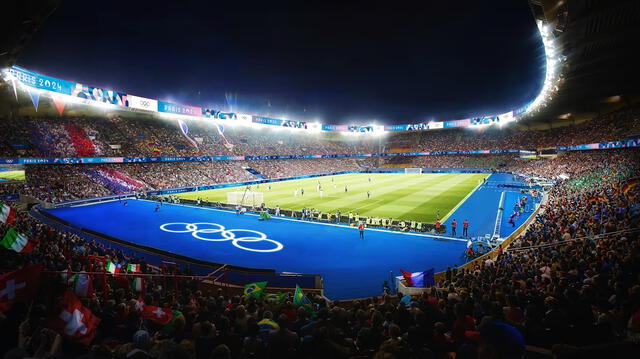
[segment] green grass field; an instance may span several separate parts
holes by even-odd
[[[420,221],[434,223],[438,212],[441,218],[447,215],[463,200],[469,195],[488,174],[381,174],[350,174],[312,178],[271,183],[270,191],[269,184],[253,185],[250,190],[263,193],[264,202],[269,208],[278,205],[283,209],[299,210],[303,208],[315,208],[321,211],[334,213],[339,209],[344,215],[350,211],[361,215]],[[245,187],[226,188],[185,193],[176,196],[182,198],[195,200],[199,197],[207,201],[226,202],[228,192],[243,191]],[[317,188],[319,180],[321,185],[323,194],[322,199]],[[371,198],[367,198],[367,191],[371,191]],[[304,196],[300,194],[300,189],[304,189]],[[346,185],[349,192],[343,191]],[[298,194],[293,196],[297,188]]]
[[[0,171],[0,178],[2,179],[18,181],[24,181],[25,179],[25,171],[23,170],[15,170],[13,171]]]

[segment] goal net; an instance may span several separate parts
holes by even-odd
[[[405,168],[405,173],[422,173],[422,168]]]
[[[236,205],[240,204],[246,206],[260,206],[263,202],[263,192],[245,191],[238,191],[236,192],[227,192],[227,203],[229,204]]]

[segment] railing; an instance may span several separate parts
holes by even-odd
[[[548,248],[558,246],[565,245],[572,242],[582,241],[590,239],[597,240],[608,238],[615,236],[640,232],[640,228],[632,228],[618,231],[603,233],[601,234],[574,238],[567,240],[531,246],[512,248],[507,249],[507,251],[512,252],[517,252],[529,250]]]

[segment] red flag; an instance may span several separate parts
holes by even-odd
[[[62,115],[62,113],[64,109],[66,104],[65,99],[61,96],[57,96],[59,95],[52,94],[52,96],[51,97],[60,115]]]
[[[142,296],[138,296],[140,297],[136,300],[135,307],[136,311],[141,312],[144,310],[146,303],[145,305],[144,299]]]
[[[3,274],[0,278],[0,312],[4,312],[10,308],[14,303],[27,300],[31,298],[37,293],[39,280],[44,265],[40,264],[36,264]]]
[[[408,287],[409,287],[413,286],[412,273],[404,270],[400,270],[406,282]]]
[[[161,325],[165,325],[169,323],[173,316],[171,309],[163,308],[165,309],[155,306],[148,305],[143,308],[142,314],[143,318],[151,321]]]
[[[64,295],[58,303],[52,314],[47,321],[47,325],[58,332],[64,337],[83,344],[89,345],[94,338],[96,329],[100,323],[100,319],[94,315],[88,308],[84,307],[80,301],[72,291],[67,290]]]

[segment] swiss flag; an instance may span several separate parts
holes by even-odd
[[[135,310],[139,312],[142,312],[146,304],[145,305],[144,298],[141,296],[139,296],[135,303]]]
[[[143,318],[151,321],[161,325],[165,325],[169,323],[172,319],[173,314],[171,309],[167,308],[162,308],[155,306],[148,305],[143,308],[142,314]]]
[[[58,332],[64,337],[69,339],[86,345],[90,344],[94,337],[96,329],[101,320],[93,314],[88,308],[84,307],[80,301],[71,290],[67,290],[48,319],[47,325]]]
[[[0,312],[4,312],[10,308],[14,303],[27,300],[31,298],[37,293],[40,277],[43,267],[42,263],[29,266],[10,272],[4,274],[0,276]]]

